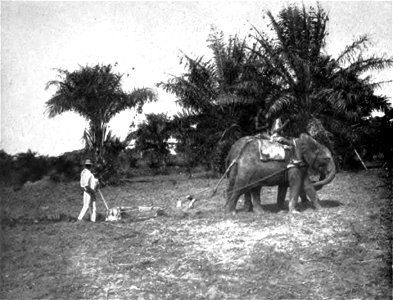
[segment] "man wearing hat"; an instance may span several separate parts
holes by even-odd
[[[81,221],[88,209],[90,213],[90,220],[95,223],[96,219],[96,201],[95,190],[98,184],[98,180],[94,176],[91,171],[92,163],[88,158],[84,163],[85,167],[81,173],[80,186],[84,189],[83,196],[83,206],[81,211],[78,217],[78,221]]]

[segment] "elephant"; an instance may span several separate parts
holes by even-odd
[[[260,159],[258,144],[258,139],[254,137],[244,137],[235,142],[231,148],[227,157],[228,172],[227,201],[226,199],[225,210],[229,213],[235,213],[238,200],[241,195],[245,193],[246,203],[251,199],[252,204],[257,213],[263,213],[263,209],[260,203],[260,191],[263,186],[278,186],[277,203],[279,209],[283,209],[285,201],[286,192],[289,186],[290,191],[289,208],[290,213],[297,213],[295,206],[297,202],[299,195],[306,194],[310,199],[315,209],[320,209],[321,207],[316,191],[333,180],[336,173],[336,168],[332,154],[327,147],[319,143],[308,134],[302,133],[299,138],[293,139],[293,150],[289,149],[285,150],[285,160],[269,160],[265,161]],[[322,175],[320,180],[313,183],[309,178],[310,173]],[[290,163],[295,160],[302,162],[300,163]]]

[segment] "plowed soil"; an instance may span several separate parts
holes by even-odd
[[[275,204],[276,188],[262,188],[262,203],[266,213],[261,215],[240,211],[235,215],[225,215],[223,210],[225,181],[216,197],[209,198],[210,189],[214,187],[219,179],[208,179],[201,176],[189,179],[180,175],[145,178],[116,187],[105,187],[102,191],[110,207],[126,206],[130,209],[119,222],[104,222],[105,207],[101,199],[97,198],[97,206],[100,217],[98,222],[74,222],[82,206],[82,197],[78,182],[56,183],[46,180],[27,184],[18,192],[4,186],[1,190],[2,218],[1,299],[391,299],[392,284],[391,233],[392,220],[391,189],[379,170],[370,170],[356,173],[339,172],[333,182],[318,192],[324,209],[315,211],[307,205],[299,205],[300,213],[292,216],[286,211],[278,212]],[[153,212],[139,212],[138,206],[159,206],[165,213],[157,215]],[[192,209],[187,208],[186,197],[192,193],[198,200]],[[176,208],[176,202],[183,200],[183,208]]]

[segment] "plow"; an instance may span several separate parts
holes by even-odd
[[[105,217],[105,221],[109,221],[110,222],[115,221],[119,221],[123,218],[124,218],[126,214],[131,212],[140,213],[147,215],[143,218],[148,218],[155,217],[163,215],[165,215],[164,209],[160,207],[154,206],[137,206],[133,207],[121,206],[117,207],[109,208],[108,204],[101,190],[99,188],[98,191],[103,202],[106,208]]]

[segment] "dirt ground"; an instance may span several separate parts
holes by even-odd
[[[278,212],[275,204],[276,188],[263,188],[262,203],[266,212],[262,215],[240,211],[236,216],[223,213],[225,181],[216,197],[209,198],[209,191],[219,181],[201,176],[190,179],[183,176],[161,176],[136,180],[119,187],[106,187],[102,191],[110,207],[160,206],[166,213],[158,216],[150,212],[129,211],[120,222],[73,222],[82,207],[82,196],[77,183],[59,184],[44,180],[27,184],[18,192],[4,186],[1,190],[2,224],[1,241],[1,299],[392,299],[391,191],[378,169],[354,173],[340,172],[331,184],[319,191],[323,209],[317,212],[307,206],[300,206],[300,214],[290,215],[287,211]],[[187,194],[194,194],[198,200],[193,209],[176,208],[177,200],[184,200]],[[101,215],[105,213],[104,203],[98,198],[97,207]]]

